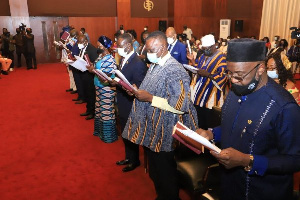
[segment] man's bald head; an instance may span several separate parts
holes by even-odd
[[[176,31],[175,31],[174,27],[169,27],[166,31],[166,36],[172,38],[176,35]]]

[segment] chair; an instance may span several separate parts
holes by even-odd
[[[177,167],[179,174],[180,187],[186,190],[191,194],[192,199],[204,199],[203,194],[207,193],[215,199],[218,199],[219,189],[219,184],[220,170],[219,165],[216,159],[210,154],[208,150],[203,153],[199,155],[193,152],[193,151],[181,144],[175,149],[175,159],[177,163]],[[215,127],[221,124],[221,109],[214,107],[213,110],[213,114],[211,122],[210,127]]]

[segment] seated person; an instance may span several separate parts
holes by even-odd
[[[8,58],[2,57],[1,53],[0,55],[0,59],[1,67],[2,67],[1,69],[1,73],[5,75],[8,75],[8,71],[12,62],[12,60]]]

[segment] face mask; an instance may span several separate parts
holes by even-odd
[[[230,41],[230,39],[227,39],[227,41]]]
[[[277,41],[277,37],[274,37],[274,40]]]
[[[115,38],[115,42],[117,42],[117,38]]]
[[[273,71],[267,71],[267,75],[271,78],[273,79],[277,79],[278,77],[277,71],[275,70],[271,70]]]
[[[77,41],[78,40],[74,37],[72,37],[71,39],[75,44]]]
[[[170,45],[174,43],[174,39],[173,38],[169,38],[168,36],[167,41],[169,45],[170,43]]]
[[[147,28],[144,28],[144,31],[147,31]]]
[[[226,46],[226,42],[222,42],[222,46]]]
[[[118,54],[123,57],[124,57],[128,54],[126,53],[124,48],[117,48]]]
[[[78,48],[81,49],[83,49],[84,48],[84,44],[78,44]]]
[[[98,55],[103,53],[104,51],[105,50],[99,48],[98,47],[97,52]]]
[[[211,48],[206,49],[204,51],[204,55],[207,56],[211,56],[212,55]]]
[[[233,84],[232,82],[231,89],[237,96],[243,96],[247,95],[251,93],[257,88],[259,82],[260,81],[255,79],[255,76],[254,76],[250,83],[246,85],[241,85]]]
[[[150,62],[153,63],[158,63],[160,59],[161,58],[158,58],[156,54],[158,53],[147,53],[147,57]]]

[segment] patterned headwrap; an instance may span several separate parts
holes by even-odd
[[[111,47],[112,45],[112,40],[107,37],[103,35],[99,37],[98,41],[107,49]]]

